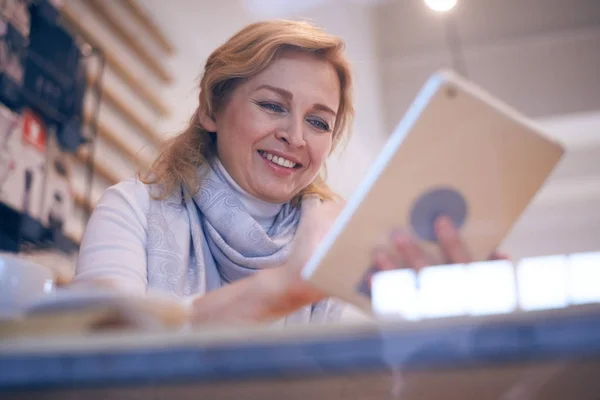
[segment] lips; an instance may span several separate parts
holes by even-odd
[[[264,150],[259,150],[258,152],[261,156],[274,164],[278,165],[278,166],[290,169],[294,169],[299,168],[302,166],[299,162],[291,157],[279,154],[275,154]]]

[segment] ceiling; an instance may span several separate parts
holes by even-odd
[[[460,66],[456,61],[461,61],[467,67],[459,70],[485,89],[530,117],[542,117],[600,110],[600,0],[462,0],[450,14],[439,14],[428,9],[421,0],[390,0],[375,7],[377,53],[380,66],[380,82],[384,107],[386,130],[392,131],[429,75],[440,68]],[[447,39],[448,26],[454,26],[461,45],[458,51],[450,52]]]
[[[579,29],[600,27],[600,1],[596,0],[459,0],[457,5],[450,14],[441,14],[428,9],[421,0],[391,0],[379,4],[375,11],[379,32],[377,46],[382,57],[404,56],[445,49],[445,19],[449,16],[454,20],[464,46],[479,45],[537,35],[552,34]]]

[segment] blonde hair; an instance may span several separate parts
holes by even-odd
[[[265,70],[280,52],[289,49],[309,52],[327,61],[334,67],[340,81],[340,101],[333,133],[332,152],[343,137],[347,137],[354,114],[352,102],[352,81],[349,63],[343,54],[344,43],[340,38],[333,36],[306,22],[276,20],[251,24],[237,33],[210,55],[205,65],[200,84],[199,104],[187,128],[181,133],[165,143],[165,147],[147,172],[138,174],[143,183],[156,184],[161,189],[155,197],[164,198],[169,196],[183,184],[188,193],[195,193],[199,187],[198,167],[216,154],[215,134],[204,129],[199,123],[199,115],[213,116],[224,104],[237,85],[244,80]],[[335,195],[325,183],[325,167],[322,173],[293,200],[299,202],[304,195],[311,194],[319,195],[322,199],[332,199]]]

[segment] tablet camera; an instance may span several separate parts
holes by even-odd
[[[448,87],[447,85],[445,92],[447,97],[451,99],[455,98],[457,96],[458,92],[458,91],[454,86],[450,85]]]
[[[411,211],[410,220],[411,226],[414,232],[420,239],[433,242],[436,241],[434,226],[435,220],[440,216],[444,215],[452,219],[457,229],[459,229],[463,226],[467,216],[467,203],[463,196],[457,191],[451,188],[444,187],[430,190],[421,195],[414,203]]]

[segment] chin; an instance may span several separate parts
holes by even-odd
[[[285,203],[291,200],[294,196],[295,195],[275,195],[272,193],[268,194],[270,195],[264,195],[260,197],[263,200],[272,203]]]
[[[261,200],[266,201],[272,203],[285,203],[291,200],[298,193],[285,192],[266,189],[257,192],[258,196]]]

